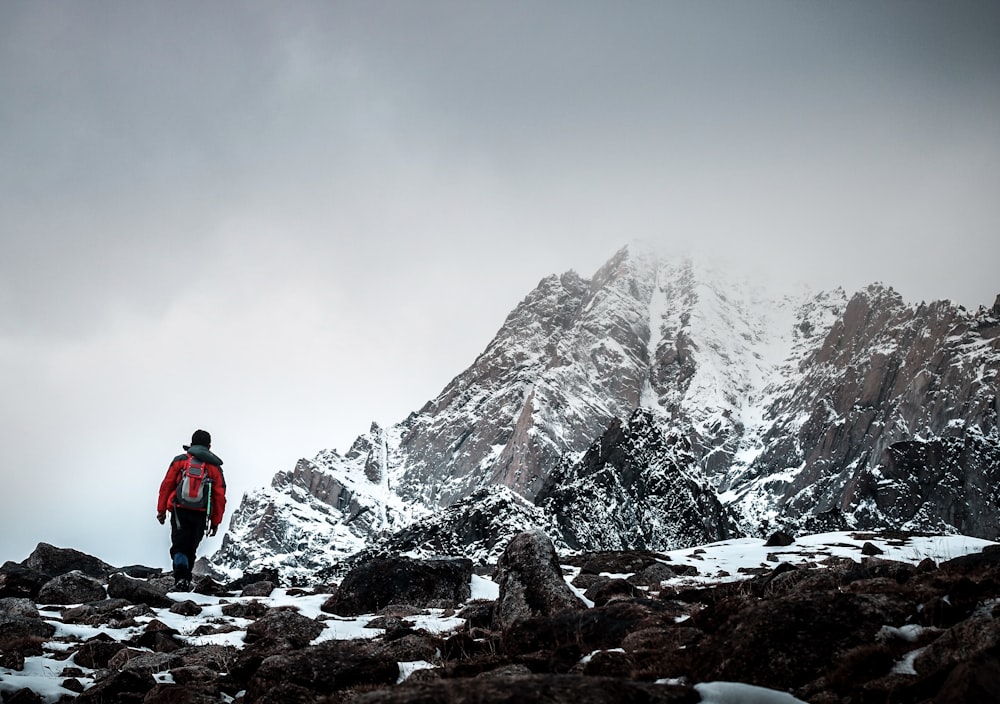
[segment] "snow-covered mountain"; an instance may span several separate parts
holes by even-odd
[[[223,568],[275,566],[291,572],[331,566],[364,549],[463,551],[488,558],[506,523],[516,532],[527,522],[545,528],[563,549],[677,548],[738,535],[760,535],[778,526],[815,530],[888,527],[952,530],[993,540],[1000,532],[997,489],[1000,470],[997,387],[1000,374],[1000,302],[972,313],[945,301],[911,306],[879,283],[849,296],[842,291],[781,291],[700,261],[664,259],[632,245],[620,251],[589,280],[572,272],[546,278],[513,310],[484,352],[424,407],[390,428],[373,427],[343,455],[328,449],[243,499],[214,563]]]

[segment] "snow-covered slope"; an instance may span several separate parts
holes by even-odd
[[[995,539],[1000,526],[996,488],[1000,480],[1000,433],[997,422],[1000,357],[1000,304],[972,313],[946,302],[909,306],[892,290],[877,284],[850,296],[841,291],[780,290],[702,261],[663,258],[632,245],[620,251],[589,280],[573,272],[546,278],[513,310],[482,354],[421,409],[389,429],[374,427],[343,456],[327,450],[244,500],[215,564],[232,568],[269,565],[298,570],[330,566],[366,546],[412,544],[418,535],[450,550],[490,555],[491,530],[461,531],[459,517],[509,510],[544,527],[561,526],[560,544],[589,548],[635,543],[667,549],[737,534],[760,535],[777,525],[814,530],[886,527],[933,528]],[[647,447],[669,447],[674,455],[647,461],[634,443],[609,431],[627,425],[642,408]],[[527,514],[497,488],[504,487],[541,510]],[[597,443],[600,455],[629,457],[625,462],[594,462],[585,456]],[[404,528],[409,537],[393,543],[390,536]]]
[[[312,461],[301,459],[292,471],[277,473],[270,486],[245,495],[234,514],[220,550],[212,557],[210,569],[228,572],[253,566],[255,570],[274,567],[291,579],[311,577],[317,570],[336,564],[364,549],[374,537],[393,533],[429,513],[429,509],[402,499],[390,488],[389,453],[390,436],[374,424],[368,435],[359,438],[344,456],[330,450],[319,453]]]

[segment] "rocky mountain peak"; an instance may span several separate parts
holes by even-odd
[[[513,309],[484,351],[434,398],[399,424],[373,427],[343,455],[328,450],[276,477],[272,488],[246,498],[219,559],[235,567],[260,559],[269,565],[293,553],[326,565],[378,543],[418,550],[421,539],[454,551],[461,545],[485,556],[499,526],[475,517],[498,511],[520,526],[546,524],[560,545],[665,548],[785,527],[822,524],[823,530],[888,527],[960,529],[980,537],[996,538],[998,508],[987,485],[994,485],[1000,362],[1000,310],[982,308],[975,314],[944,301],[911,305],[889,286],[876,283],[857,292],[785,290],[702,259],[662,257],[632,244],[618,252],[588,280],[573,272],[546,277]],[[264,537],[270,557],[237,546],[241,540]],[[481,528],[463,533],[458,524],[468,519]],[[955,486],[931,500],[941,482]],[[407,537],[394,543],[389,538],[405,528]],[[593,496],[604,502],[595,514]]]

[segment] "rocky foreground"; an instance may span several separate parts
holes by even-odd
[[[907,545],[910,535],[872,535],[857,558],[830,556],[796,564],[781,557],[792,537],[775,535],[771,562],[735,575],[697,575],[698,568],[651,552],[603,552],[558,558],[546,535],[529,531],[511,540],[488,582],[476,576],[468,559],[375,558],[355,568],[338,583],[283,590],[275,574],[250,575],[226,586],[202,577],[192,594],[171,593],[171,579],[147,567],[113,568],[94,557],[42,544],[24,561],[0,566],[0,691],[7,704],[45,701],[178,703],[245,702],[384,704],[510,702],[810,702],[814,704],[951,702],[967,704],[1000,702],[1000,545],[939,562],[888,560],[876,544]],[[469,585],[493,584],[489,599]]]

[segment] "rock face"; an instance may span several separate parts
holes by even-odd
[[[377,543],[432,554],[466,555],[487,562],[498,558],[488,536],[502,534],[502,525],[489,519],[495,509],[517,517],[518,527],[548,530],[558,545],[590,550],[625,547],[666,549],[739,535],[768,535],[778,527],[793,531],[882,528],[953,530],[989,539],[1000,535],[998,388],[1000,384],[1000,305],[971,312],[945,301],[912,305],[880,283],[854,293],[777,291],[701,262],[664,259],[629,246],[587,280],[572,272],[546,278],[513,310],[482,354],[424,407],[389,428],[374,426],[343,455],[328,449],[245,498],[214,561],[223,568],[277,568],[285,574],[334,566]],[[523,506],[495,498],[508,491],[524,499]]]
[[[615,420],[601,438],[577,462],[569,463],[551,473],[535,500],[555,520],[561,538],[570,549],[607,550],[644,549],[663,550],[702,544],[730,537],[739,533],[735,520],[720,502],[716,493],[696,462],[687,437],[676,433],[664,434],[651,411],[639,408],[625,423]]]

